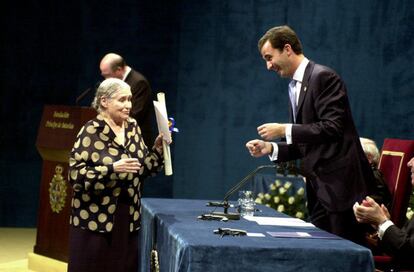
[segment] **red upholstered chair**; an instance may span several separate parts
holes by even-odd
[[[382,147],[378,168],[384,176],[392,196],[392,201],[390,210],[391,220],[396,226],[400,227],[404,224],[404,220],[412,188],[411,181],[411,174],[409,169],[407,166],[408,161],[414,156],[414,140],[408,140],[394,139],[386,138]],[[385,255],[374,256],[375,264],[377,268],[389,268],[392,264],[392,258]]]

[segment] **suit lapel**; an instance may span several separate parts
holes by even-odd
[[[309,83],[309,80],[313,70],[315,63],[311,61],[310,61],[307,66],[305,70],[304,76],[302,82],[301,88],[299,96],[297,112],[297,116],[296,117],[298,117],[299,113],[301,110],[305,96],[306,96]],[[295,119],[298,120],[297,118]]]

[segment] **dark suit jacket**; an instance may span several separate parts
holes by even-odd
[[[327,67],[309,62],[305,71],[298,103],[296,122],[292,127],[292,145],[288,145],[284,142],[278,144],[279,148],[278,161],[286,161],[301,158],[303,173],[312,186],[307,186],[326,209],[330,211],[343,211],[351,209],[355,201],[361,201],[373,189],[374,178],[368,162],[361,146],[351,113],[345,85],[341,79],[334,71]]]
[[[125,82],[130,85],[132,94],[132,104],[131,115],[137,122],[140,128],[146,145],[152,147],[155,139],[152,133],[152,125],[154,121],[154,111],[152,99],[152,91],[149,83],[143,75],[136,71],[132,69],[126,78]]]
[[[395,258],[395,261],[400,267],[414,269],[414,220],[412,219],[406,223],[402,229],[400,229],[394,225],[389,227],[385,232],[383,237],[381,241],[381,246],[384,250],[387,253]]]

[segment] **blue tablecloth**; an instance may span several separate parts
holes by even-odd
[[[150,271],[150,253],[154,242],[159,255],[160,271],[201,271],[205,272],[220,271],[338,271],[366,272],[375,270],[370,250],[347,240],[339,239],[275,238],[265,232],[270,231],[304,231],[303,229],[296,227],[264,226],[244,219],[226,222],[198,220],[197,216],[201,214],[211,212],[212,208],[205,206],[207,201],[201,200],[163,199],[146,198],[142,200],[142,215],[141,248],[142,252],[141,263],[141,271]],[[212,231],[220,227],[224,227],[242,229],[252,233],[263,233],[266,237],[230,236],[221,237]],[[264,206],[260,206],[261,213],[257,216],[286,216]],[[312,230],[317,228],[305,229],[306,231]]]

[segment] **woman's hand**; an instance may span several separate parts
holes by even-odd
[[[163,152],[163,135],[161,132],[157,137],[154,142],[154,147],[159,154],[162,154]],[[173,141],[169,140],[165,142],[167,142],[167,144],[171,144],[171,142]],[[170,138],[171,140],[171,137]]]
[[[136,173],[140,170],[141,166],[141,164],[139,163],[137,158],[125,158],[117,161],[113,164],[114,172],[119,173]]]

